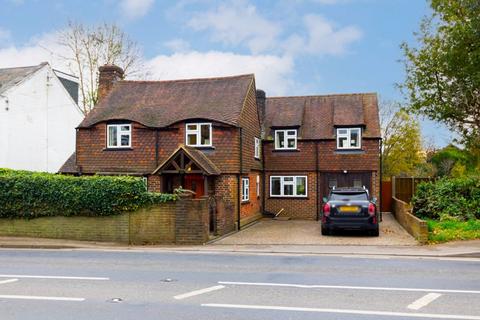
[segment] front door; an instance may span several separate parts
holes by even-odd
[[[195,192],[195,198],[198,198],[204,196],[205,192],[204,183],[204,179],[203,175],[193,174],[186,174],[185,177],[185,189],[187,189]]]

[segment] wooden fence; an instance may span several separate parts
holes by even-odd
[[[412,197],[416,190],[417,185],[422,182],[431,181],[435,180],[433,178],[423,177],[392,177],[392,196],[405,202],[410,203]]]

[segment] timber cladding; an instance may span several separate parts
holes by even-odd
[[[202,244],[208,241],[208,208],[206,199],[192,199],[188,197],[174,202],[163,203],[136,211],[114,216],[96,217],[83,217],[79,216],[67,217],[60,216],[35,218],[30,220],[20,219],[0,219],[0,236],[7,236],[30,237],[74,240],[112,242],[130,244]]]

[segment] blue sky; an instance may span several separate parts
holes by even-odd
[[[62,1],[48,0],[0,0],[0,67],[35,64],[47,60],[55,67],[62,69],[62,64],[44,48],[54,52],[59,49],[56,38],[69,20],[95,25],[104,21],[117,23],[141,46],[146,64],[153,79],[170,79],[228,75],[243,73],[256,73],[257,87],[266,90],[268,96],[362,92],[377,92],[382,99],[402,101],[402,96],[393,84],[403,80],[403,67],[398,61],[402,56],[399,46],[402,41],[414,43],[413,31],[418,30],[420,19],[429,12],[428,4],[422,0],[286,0],[270,1],[236,0],[228,1],[194,0],[173,1],[137,0]],[[439,125],[423,120],[422,125],[425,137],[439,146],[447,145],[452,135]]]

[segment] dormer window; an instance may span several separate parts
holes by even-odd
[[[131,124],[108,124],[107,127],[107,148],[131,148]]]
[[[361,147],[361,128],[338,128],[336,129],[337,133],[337,149],[360,149]]]
[[[297,130],[295,129],[290,129],[286,130],[275,130],[275,149],[278,150],[288,150],[297,149]]]
[[[203,147],[212,147],[212,123],[186,123],[186,146]]]

